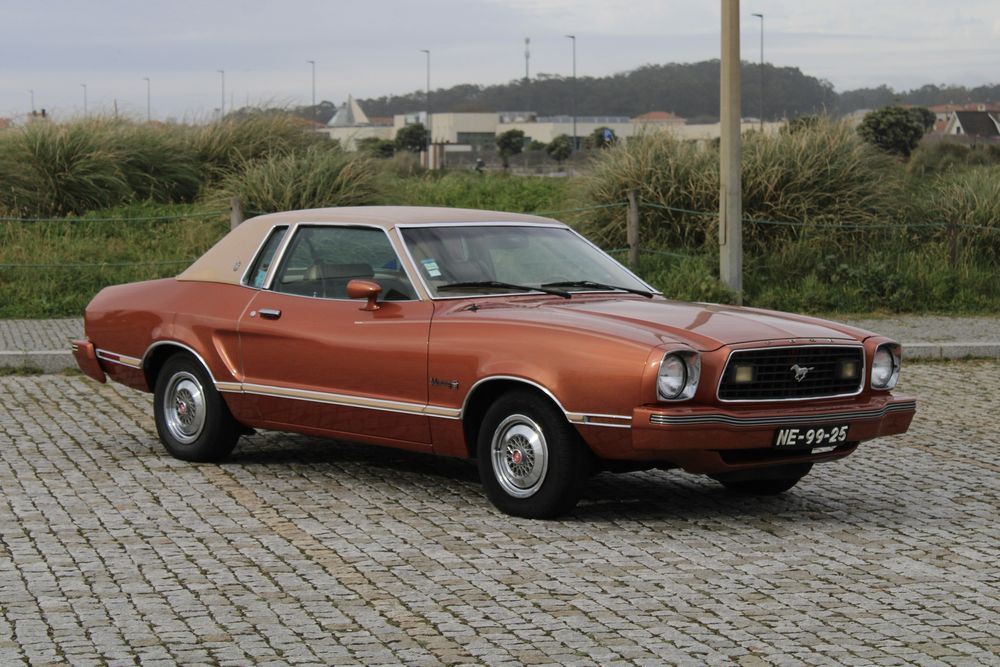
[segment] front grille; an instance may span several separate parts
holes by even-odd
[[[720,400],[739,401],[759,401],[819,398],[854,394],[860,391],[864,376],[864,357],[862,347],[829,346],[825,347],[790,347],[734,351],[731,355],[720,383],[718,394]],[[738,372],[745,377],[749,373],[749,381],[736,382]],[[854,375],[845,378],[845,372],[853,367]],[[803,377],[796,381],[797,374]]]

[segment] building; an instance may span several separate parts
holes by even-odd
[[[1000,113],[984,111],[954,111],[946,122],[943,132],[944,136],[962,136],[970,139],[995,141],[1000,140]]]
[[[333,139],[339,141],[346,150],[357,150],[358,142],[364,139],[373,138],[392,140],[395,135],[395,129],[389,119],[382,118],[374,119],[369,119],[358,103],[350,95],[347,101],[339,107],[325,128],[320,129]]]

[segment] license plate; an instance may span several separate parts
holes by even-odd
[[[828,425],[815,427],[795,427],[779,429],[775,432],[774,446],[782,448],[805,447],[811,447],[840,444],[847,441],[848,425]]]

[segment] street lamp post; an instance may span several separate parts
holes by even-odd
[[[574,151],[579,148],[577,136],[577,118],[576,95],[577,91],[576,78],[576,36],[571,34],[564,36],[572,40],[572,83],[571,102],[573,121],[572,119],[573,142]]]
[[[427,48],[420,51],[426,55],[426,111],[427,133],[427,165],[429,169],[431,165],[431,145],[433,141],[431,123],[430,98],[430,60],[431,52]]]
[[[312,72],[312,113],[314,122],[317,122],[316,95],[316,60],[307,60],[306,63],[311,64]]]
[[[149,77],[143,77],[143,79],[147,85],[147,123],[151,122],[151,81]]]
[[[760,129],[763,134],[764,128],[764,15],[761,13],[754,13],[751,15],[760,19]]]
[[[83,112],[85,118],[88,114],[87,93],[87,83],[82,83],[80,84],[83,89]]]
[[[221,74],[221,91],[220,114],[220,120],[224,118],[225,112],[225,72],[222,68],[216,71]]]

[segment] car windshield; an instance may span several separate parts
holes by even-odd
[[[575,292],[614,291],[621,290],[650,295],[649,286],[639,280],[614,260],[567,228],[523,225],[444,225],[432,227],[401,228],[402,236],[421,275],[434,297],[446,297],[539,291],[559,295]]]

